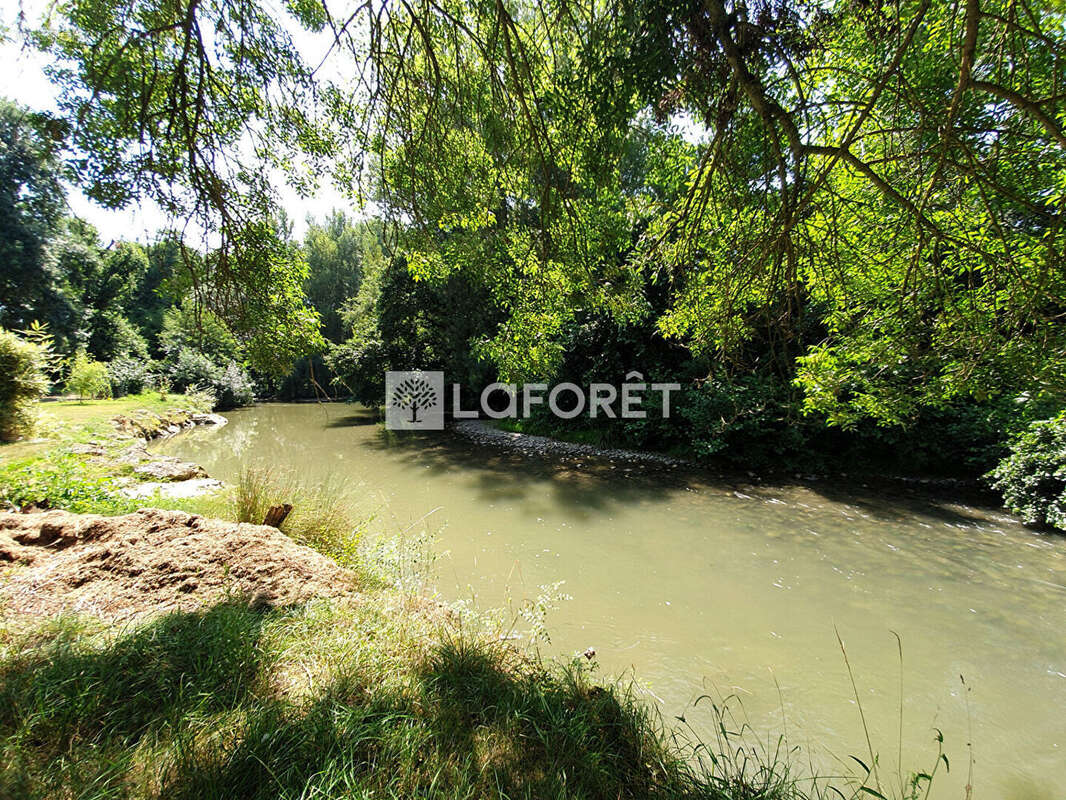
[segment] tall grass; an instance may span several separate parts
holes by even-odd
[[[315,549],[348,566],[357,565],[361,540],[371,518],[361,514],[355,499],[339,485],[310,486],[301,481],[294,472],[263,468],[244,468],[230,496],[228,516],[239,522],[262,524],[271,506],[287,503],[294,507],[279,529],[298,542]]]
[[[595,686],[585,669],[547,664],[504,645],[451,633],[433,639],[425,621],[386,614],[377,602],[319,601],[300,608],[264,610],[230,601],[196,613],[173,613],[127,631],[93,631],[68,620],[8,642],[0,661],[0,797],[9,798],[271,798],[589,798],[706,798],[710,800],[800,800],[831,795],[819,786],[815,795],[799,781],[766,778],[783,774],[776,765],[752,770],[749,755],[727,738],[709,760],[694,758],[665,733],[657,717],[622,688]]]

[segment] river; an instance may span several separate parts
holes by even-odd
[[[295,470],[304,482],[342,484],[357,496],[380,532],[438,530],[435,586],[450,601],[473,597],[485,608],[536,597],[539,586],[561,581],[569,597],[548,616],[551,655],[569,656],[594,647],[599,675],[628,677],[669,722],[681,715],[703,732],[713,720],[706,703],[691,707],[700,695],[726,698],[772,749],[781,733],[820,774],[856,770],[852,755],[870,762],[852,676],[885,784],[899,772],[902,681],[902,759],[904,770],[931,769],[937,753],[936,730],[942,730],[951,773],[938,772],[932,798],[963,798],[971,768],[975,799],[1042,800],[1066,796],[1066,539],[1032,532],[1000,512],[937,501],[917,494],[818,483],[766,487],[716,479],[696,472],[634,464],[544,459],[477,447],[448,433],[390,435],[362,408],[342,405],[271,404],[231,412],[227,427],[186,432],[155,448],[197,461],[214,477],[234,481],[243,465]]]

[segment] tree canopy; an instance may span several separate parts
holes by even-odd
[[[546,378],[561,367],[573,328],[591,313],[680,343],[719,378],[765,369],[797,385],[807,410],[845,427],[866,418],[897,424],[956,398],[1018,393],[1062,395],[1066,373],[1066,272],[1062,259],[1066,197],[1066,14],[1060,3],[1010,0],[768,0],[609,0],[605,2],[425,0],[371,4],[287,3],[285,20],[253,0],[77,0],[60,6],[32,38],[57,59],[53,75],[63,88],[68,163],[93,198],[116,206],[144,196],[217,232],[218,246],[201,262],[186,264],[194,294],[231,326],[257,364],[282,368],[322,343],[305,259],[278,230],[274,180],[283,174],[298,187],[325,176],[375,205],[395,232],[394,251],[414,281],[442,285],[458,272],[491,295],[493,323],[467,344],[506,378]],[[328,336],[337,336],[337,317],[328,312]],[[334,257],[312,246],[309,258]]]

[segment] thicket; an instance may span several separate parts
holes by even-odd
[[[12,441],[31,432],[35,421],[34,404],[48,389],[47,369],[49,364],[49,352],[45,344],[28,340],[0,327],[0,442]]]
[[[1012,445],[1010,453],[991,474],[993,485],[1002,493],[1005,505],[1028,524],[1050,526],[1066,531],[1066,412],[1054,418],[1031,423]]]

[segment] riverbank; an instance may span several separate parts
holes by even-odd
[[[874,489],[897,495],[901,493],[956,502],[970,503],[990,508],[1001,508],[1002,498],[982,480],[871,473],[771,471],[760,475],[750,471],[724,470],[690,459],[658,452],[605,447],[590,443],[569,441],[548,436],[513,430],[485,420],[458,420],[447,428],[462,438],[476,445],[515,453],[525,457],[560,459],[570,462],[593,461],[616,464],[643,465],[680,473],[688,472],[727,482],[785,487],[790,486],[831,486],[838,490],[850,488],[860,495]]]
[[[619,685],[596,684],[590,655],[565,664],[546,661],[501,636],[502,625],[512,634],[517,618],[488,627],[438,603],[409,580],[417,558],[358,546],[363,524],[332,507],[313,509],[327,499],[301,497],[261,476],[242,480],[218,513],[252,515],[284,491],[305,515],[292,534],[305,539],[304,546],[271,529],[171,511],[148,511],[109,517],[50,512],[0,514],[9,545],[1,548],[0,598],[0,716],[0,797],[256,798],[380,796],[434,798],[519,797],[646,798],[759,796],[769,800],[822,796],[821,788],[794,781],[775,755],[753,772],[750,753],[725,747],[712,765],[693,745],[668,734],[654,715]],[[62,434],[62,449],[90,472],[127,438],[104,441],[99,418],[93,417]],[[84,505],[108,515],[119,507],[112,474],[95,475],[97,494],[85,492],[85,474],[76,487],[63,485],[63,475],[53,475],[48,505]],[[306,543],[344,562],[333,566]],[[77,443],[75,429],[94,438]]]
[[[595,686],[581,670],[546,666],[506,646],[438,634],[431,617],[411,599],[375,594],[371,600],[353,596],[283,607],[256,608],[237,599],[194,611],[171,613],[137,627],[101,629],[96,622],[64,618],[24,635],[5,637],[0,662],[0,795],[30,799],[51,797],[220,798],[377,797],[460,798],[518,797],[651,798],[731,796],[682,758],[640,707],[614,688]],[[797,797],[784,787],[763,797]]]
[[[570,442],[545,436],[513,431],[494,426],[483,420],[464,420],[456,421],[450,428],[457,434],[476,444],[505,448],[528,455],[574,458],[579,457],[588,457],[620,462],[652,464],[663,467],[696,466],[693,462],[681,458],[653,452],[601,447],[585,443]]]
[[[152,455],[146,447],[150,441],[169,437],[198,426],[220,427],[226,424],[226,418],[210,412],[210,398],[196,394],[171,394],[148,393],[115,399],[85,401],[67,400],[50,402],[40,412],[36,439],[0,446],[0,509],[33,509],[62,508],[81,512],[120,513],[133,510],[147,498],[190,498],[222,489],[222,482],[209,477],[200,465],[172,457]]]

